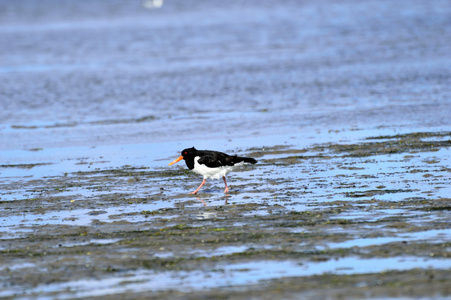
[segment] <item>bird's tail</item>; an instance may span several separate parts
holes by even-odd
[[[241,157],[236,157],[236,161],[237,163],[242,162],[254,164],[257,163],[257,160],[253,159],[255,158]]]

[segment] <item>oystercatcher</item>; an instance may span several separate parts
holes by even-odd
[[[254,164],[258,162],[253,158],[233,156],[217,151],[205,150],[198,150],[193,147],[191,148],[183,149],[180,156],[169,164],[170,165],[174,164],[183,159],[189,169],[196,173],[204,176],[203,181],[197,189],[189,194],[196,194],[205,183],[207,178],[219,179],[222,176],[225,186],[224,194],[229,192],[225,175],[236,167],[247,163]]]

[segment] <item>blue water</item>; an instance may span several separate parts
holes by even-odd
[[[393,131],[411,129],[449,128],[451,60],[450,29],[448,21],[449,7],[446,1],[408,1],[363,3],[350,1],[344,3],[255,1],[220,3],[213,1],[165,1],[152,9],[143,1],[38,1],[27,0],[18,2],[4,2],[0,15],[0,44],[7,48],[0,55],[0,128],[1,132],[0,151],[171,142],[198,144],[208,140],[233,140],[237,138],[266,137],[271,146],[271,136],[290,133],[301,138],[320,138],[321,132],[389,128]]]
[[[159,217],[145,215],[140,212],[178,207],[195,208],[253,204],[235,226],[245,226],[254,216],[307,211],[314,213],[341,207],[341,202],[375,201],[444,200],[450,195],[449,149],[405,154],[382,155],[366,158],[335,157],[329,161],[310,159],[298,164],[282,166],[258,164],[252,169],[235,173],[228,183],[236,193],[230,198],[223,196],[221,182],[208,182],[199,198],[181,196],[201,183],[192,177],[177,178],[175,183],[165,178],[148,176],[137,182],[113,178],[102,186],[95,181],[80,188],[76,185],[55,191],[62,176],[88,182],[95,173],[77,177],[77,173],[132,168],[148,172],[168,170],[168,165],[186,146],[245,154],[256,148],[263,153],[262,160],[292,155],[264,153],[276,145],[296,149],[308,149],[319,144],[359,143],[370,137],[417,132],[451,131],[451,25],[449,0],[347,1],[280,1],[260,0],[238,1],[154,1],[93,0],[87,1],[36,0],[0,1],[0,179],[2,207],[9,208],[0,212],[0,236],[3,241],[21,239],[36,234],[34,226],[66,224],[76,226],[90,226],[94,222],[138,224],[144,228],[153,228]],[[177,287],[187,290],[250,284],[281,277],[329,274],[357,274],[419,268],[451,269],[449,259],[410,257],[371,258],[347,257],[323,262],[299,261],[254,261],[217,267],[221,272],[155,272],[148,270],[125,272],[124,277],[85,278],[66,282],[38,285],[32,289],[12,287],[2,292],[0,296],[51,294],[59,298],[82,297]],[[433,213],[408,208],[378,209],[367,203],[358,209],[343,210],[330,218],[363,222],[361,231],[353,233],[355,238],[340,242],[299,245],[299,251],[362,247],[404,241],[414,242],[418,240],[441,243],[449,239],[449,229],[442,229],[400,234],[394,229],[387,234],[366,239],[359,235],[375,232],[372,224],[385,218],[401,217],[412,226],[449,222],[446,211]],[[244,252],[254,245],[239,245],[205,250],[189,249],[176,255],[209,257]],[[77,201],[93,201],[110,193],[149,199],[143,203],[108,203],[105,197],[101,207],[78,207]],[[214,226],[219,212],[208,210],[190,216],[194,226]],[[348,193],[375,190],[402,190],[395,193],[383,193],[361,198],[351,198]],[[52,191],[60,197],[58,201],[41,201],[47,212],[41,214],[32,202],[34,198],[51,199]],[[42,268],[25,262],[5,262],[0,269]],[[283,228],[291,232],[308,232],[309,228]],[[173,213],[165,216],[165,226],[172,226]],[[347,230],[337,225],[337,232]]]

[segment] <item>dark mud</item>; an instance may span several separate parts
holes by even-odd
[[[182,168],[153,170],[147,167],[131,166],[103,169],[100,163],[92,163],[94,170],[73,172],[39,179],[10,178],[8,184],[1,183],[1,259],[2,297],[21,298],[162,298],[188,299],[211,298],[300,298],[307,299],[330,298],[335,299],[346,298],[445,297],[450,295],[451,265],[451,230],[449,216],[451,205],[450,132],[428,132],[370,138],[354,144],[320,144],[301,149],[285,146],[245,149],[244,153],[259,157],[259,164],[245,168],[231,177],[231,195],[222,195],[222,186],[213,181],[197,196],[185,195],[198,184],[199,178]],[[21,191],[28,193],[26,197],[18,197]],[[24,168],[12,165],[1,168]]]

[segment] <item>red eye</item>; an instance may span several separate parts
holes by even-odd
[[[184,153],[185,154],[187,154],[186,150]]]

